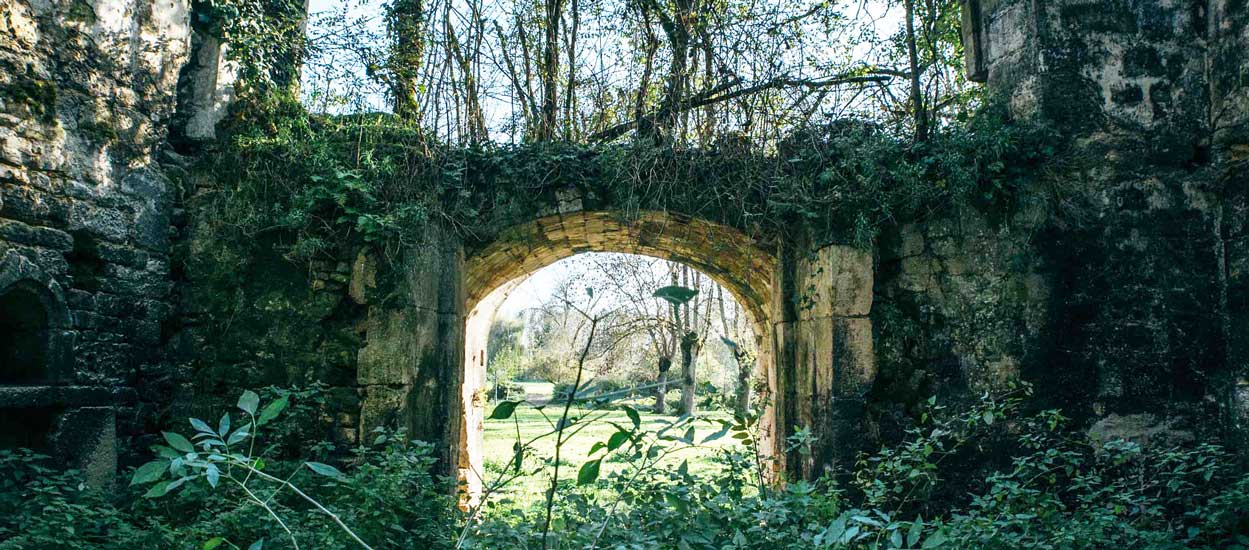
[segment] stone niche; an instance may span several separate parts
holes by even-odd
[[[111,391],[107,388],[72,385],[74,333],[70,328],[70,317],[60,285],[26,258],[10,251],[0,257],[0,449],[27,448],[56,457],[63,463],[82,470],[91,484],[104,485],[111,481],[116,466],[115,435],[115,414],[111,404]]]

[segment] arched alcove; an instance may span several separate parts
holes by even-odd
[[[469,251],[465,258],[464,288],[466,317],[464,367],[460,392],[458,474],[471,499],[480,492],[483,459],[481,446],[485,404],[480,398],[480,390],[484,387],[488,334],[492,319],[509,294],[529,275],[564,258],[587,252],[608,252],[634,254],[673,261],[697,269],[728,290],[741,305],[753,327],[759,356],[758,365],[770,391],[776,391],[776,376],[771,343],[771,313],[777,266],[776,255],[763,244],[735,228],[679,214],[649,211],[626,216],[612,211],[580,211],[543,217],[502,231],[493,240]],[[760,423],[760,446],[775,455],[776,433],[775,415],[769,407]]]
[[[48,311],[36,285],[29,281],[23,281],[0,292],[0,385],[34,384],[45,381],[48,377],[49,343],[50,345]]]
[[[72,343],[68,329],[69,317],[59,285],[28,260],[11,252],[0,258],[0,386],[25,385],[43,385],[61,382],[66,378]]]

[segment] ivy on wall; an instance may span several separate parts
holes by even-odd
[[[412,242],[430,222],[456,229],[470,242],[531,218],[561,190],[578,189],[591,206],[621,211],[654,210],[669,211],[724,223],[761,238],[787,238],[802,232],[819,241],[870,247],[882,226],[927,217],[959,205],[989,210],[1008,210],[1037,167],[1054,154],[1052,130],[1035,124],[1010,121],[1000,107],[985,108],[977,117],[944,127],[926,143],[916,145],[868,123],[848,121],[806,129],[766,152],[727,142],[705,149],[683,149],[636,143],[595,146],[565,143],[452,147],[437,143],[415,126],[387,115],[322,116],[308,113],[295,100],[280,97],[242,102],[223,128],[221,140],[198,166],[219,188],[208,199],[229,239],[275,232],[288,235],[291,257],[311,257],[345,241],[392,246]]]

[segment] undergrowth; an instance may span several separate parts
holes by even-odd
[[[1237,475],[1231,458],[1216,445],[1200,444],[1174,448],[1145,448],[1128,441],[1091,442],[1056,410],[1024,415],[1019,394],[985,398],[973,409],[949,412],[931,402],[930,412],[900,443],[862,458],[850,483],[792,480],[782,487],[760,486],[748,446],[726,449],[718,458],[719,468],[697,476],[684,468],[642,468],[593,480],[559,487],[550,534],[543,545],[542,510],[487,506],[481,516],[468,523],[454,505],[449,481],[431,476],[434,448],[382,430],[329,471],[308,472],[299,459],[252,462],[267,473],[300,486],[374,548],[655,548],[725,549],[892,548],[1249,548],[1249,478]],[[58,471],[44,457],[28,451],[0,451],[0,548],[288,548],[289,540],[271,515],[227,483],[215,487],[200,473],[156,499],[140,497],[155,490],[141,483],[110,495],[85,486],[74,471]],[[257,493],[281,516],[303,548],[343,548],[355,545],[329,517],[289,491]],[[1009,439],[1011,452],[990,461],[986,441]],[[963,490],[955,495],[943,489],[954,482]],[[275,419],[276,428],[294,419]]]

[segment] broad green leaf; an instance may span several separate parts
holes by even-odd
[[[204,543],[201,550],[213,550],[218,547],[225,542],[225,539],[221,537],[213,537]]]
[[[907,536],[907,540],[906,542],[908,547],[914,547],[919,544],[919,540],[922,535],[923,523],[923,519],[920,515],[912,524]]]
[[[169,432],[162,432],[165,439],[173,449],[183,452],[194,452],[194,448],[190,441],[180,434]]]
[[[993,425],[995,418],[993,411],[986,411],[982,414],[982,418],[987,425]]]
[[[205,422],[199,419],[195,418],[190,418],[189,421],[193,428],[201,433],[213,434],[214,436],[216,433],[211,426],[210,426]]]
[[[580,469],[578,473],[578,485],[583,485],[591,483],[597,480],[600,471],[601,459],[597,459],[585,463]]]
[[[171,492],[185,484],[189,480],[194,478],[190,477],[183,477],[178,479],[171,482],[165,489],[166,493]]]
[[[489,418],[498,420],[510,418],[512,415],[519,402],[515,401],[503,401],[493,410]]]
[[[889,540],[891,547],[896,548],[903,548],[903,536],[900,530],[895,529],[891,531]]]
[[[240,397],[237,404],[238,408],[251,415],[255,415],[259,402],[259,397],[254,391],[246,390]]]
[[[256,541],[248,547],[248,550],[262,550],[263,548],[264,539],[263,538]]]
[[[725,436],[729,432],[730,427],[726,425],[723,429],[717,431],[709,435],[702,440],[702,444],[717,440]]]
[[[587,456],[591,456],[596,452],[604,448],[605,444],[599,440],[593,444],[587,454]]]
[[[225,413],[221,418],[218,425],[217,433],[220,437],[225,438],[229,432],[230,426],[230,420],[229,413]]]
[[[146,498],[156,498],[164,495],[168,492],[171,481],[162,481],[152,486],[143,496]]]
[[[628,406],[624,406],[623,408],[626,414],[632,422],[635,430],[640,428],[641,421],[639,413],[633,408]]]
[[[686,287],[673,285],[660,288],[653,293],[653,297],[662,299],[674,305],[683,305],[693,298],[699,291]]]
[[[139,484],[149,483],[157,480],[167,471],[169,463],[164,460],[157,460],[145,464],[139,467],[135,472],[130,483],[131,486]]]
[[[305,464],[315,472],[321,475],[338,479],[341,479],[344,475],[343,473],[333,466],[317,462],[306,462]]]
[[[289,399],[286,395],[273,401],[264,408],[261,413],[257,422],[258,425],[263,425],[274,419],[286,409],[289,404]]]
[[[234,445],[243,441],[250,435],[246,426],[237,429],[230,435],[226,442],[229,445]]]
[[[209,464],[206,468],[205,475],[207,480],[211,487],[216,488],[218,485],[220,477],[220,472],[215,465]]]
[[[922,546],[923,549],[928,549],[937,548],[943,545],[947,542],[947,538],[942,530],[936,531],[925,540]]]
[[[630,433],[625,431],[617,431],[611,435],[608,441],[607,448],[609,451],[613,451],[617,449],[627,442],[630,436]]]

